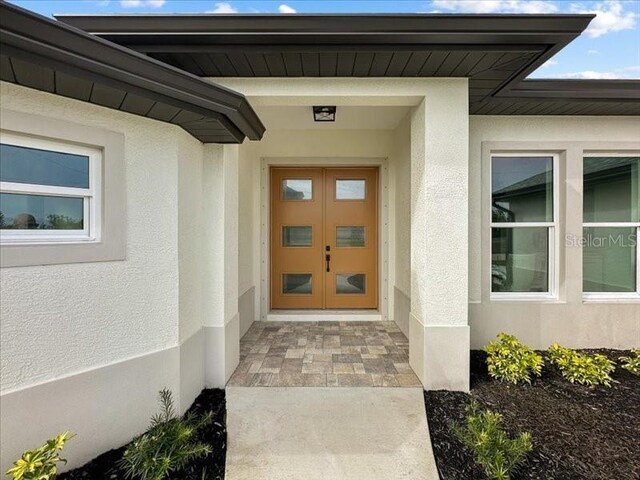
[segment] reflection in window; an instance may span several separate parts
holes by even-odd
[[[585,157],[583,167],[583,175],[584,207],[583,216],[584,222],[640,222],[640,198],[639,194],[640,182],[640,157]]]
[[[35,195],[1,193],[0,198],[0,229],[9,230],[35,230],[39,229],[64,230],[82,230],[84,214],[83,199],[79,198]]]
[[[312,188],[312,179],[284,179],[282,186],[282,194],[283,200],[311,200],[313,195]]]
[[[312,294],[312,275],[305,273],[288,273],[283,275],[283,294]]]
[[[365,180],[336,180],[336,200],[365,200],[365,188],[366,184]]]
[[[0,181],[6,182],[79,188],[89,188],[89,157],[85,156],[6,144],[0,144]]]
[[[583,268],[583,292],[635,292],[637,288],[636,283],[636,261],[637,255],[636,228],[623,228],[593,227],[584,229]]]
[[[519,157],[493,156],[492,161],[492,222],[553,222],[553,157]]]
[[[283,229],[283,247],[312,247],[312,226],[285,226]]]
[[[336,229],[336,247],[365,247],[365,226],[338,226]]]
[[[492,292],[545,292],[549,291],[548,274],[548,227],[523,227],[521,228],[492,228]]]
[[[351,274],[336,274],[336,294],[365,294],[365,274]]]

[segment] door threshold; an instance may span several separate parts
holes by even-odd
[[[326,321],[381,321],[385,320],[380,312],[375,309],[368,309],[360,310],[356,309],[322,310],[309,310],[305,309],[297,310],[290,310],[271,310],[266,316],[266,321],[313,321],[317,322]]]

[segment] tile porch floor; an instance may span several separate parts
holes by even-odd
[[[240,364],[228,382],[228,386],[293,387],[311,386],[324,387],[413,387],[422,386],[409,365],[409,342],[394,322],[358,322],[352,321],[328,322],[255,322],[240,341]]]

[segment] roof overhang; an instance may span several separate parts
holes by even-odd
[[[224,143],[241,143],[245,137],[258,141],[264,133],[264,127],[244,96],[240,94],[142,54],[87,33],[74,27],[44,17],[2,1],[0,5],[0,76],[2,80],[178,125],[203,142]]]
[[[469,77],[470,112],[474,114],[507,112],[511,114],[542,111],[564,114],[585,112],[597,114],[640,114],[640,82],[583,83],[579,81],[556,82],[524,80],[528,75],[582,33],[594,15],[381,15],[377,14],[351,15],[196,15],[58,15],[57,19],[202,77]]]

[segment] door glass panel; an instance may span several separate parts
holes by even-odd
[[[548,157],[493,157],[491,163],[492,175],[492,222],[553,222],[553,157]]]
[[[282,185],[282,196],[283,200],[311,200],[313,195],[312,179],[284,179]]]
[[[0,147],[0,181],[8,182],[55,186],[83,188],[89,188],[89,157],[85,156],[18,146],[3,143]]]
[[[336,294],[365,294],[365,274],[354,274],[348,273],[346,274],[336,274]]]
[[[312,226],[284,226],[282,234],[283,247],[312,247]]]
[[[365,226],[338,226],[336,229],[336,247],[365,247]]]
[[[548,292],[548,227],[523,227],[521,228],[492,228],[492,292]]]
[[[283,274],[283,294],[312,294],[312,274],[300,273],[289,273],[287,274]]]
[[[584,172],[584,222],[640,222],[640,157],[586,157],[583,164]]]
[[[40,229],[67,230],[83,230],[84,206],[84,198],[1,193],[0,198],[0,229],[17,230],[27,229],[32,230]]]
[[[336,180],[336,200],[365,200],[365,180],[340,180]]]
[[[612,227],[586,227],[583,234],[585,242],[583,252],[583,292],[636,292],[636,250],[637,246],[636,229],[625,227],[620,228]]]

